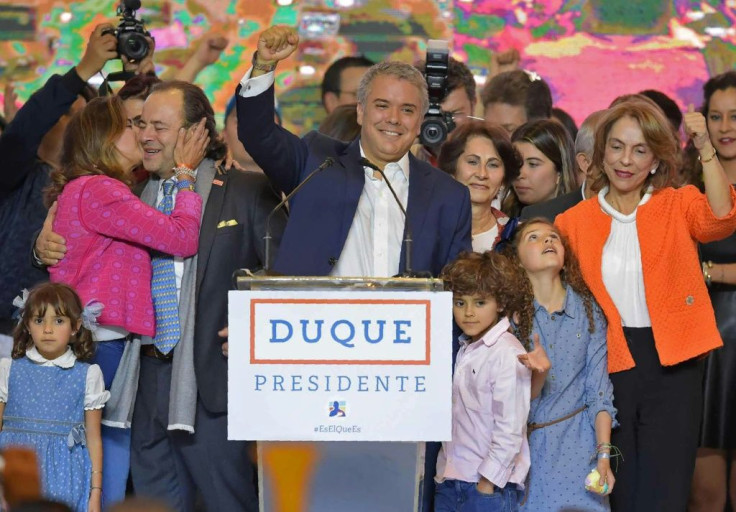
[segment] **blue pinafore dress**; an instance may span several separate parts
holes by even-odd
[[[77,361],[71,369],[54,366],[41,366],[24,357],[11,362],[8,386],[8,397],[3,417],[3,426],[0,435],[0,448],[11,446],[24,446],[34,449],[37,455],[44,497],[65,503],[76,512],[86,512],[90,495],[91,463],[86,444],[84,425],[85,414],[84,407],[87,372],[90,364]]]

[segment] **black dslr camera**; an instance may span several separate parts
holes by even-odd
[[[137,62],[145,58],[149,51],[149,42],[147,38],[150,34],[144,27],[144,21],[136,18],[135,13],[141,6],[141,0],[121,0],[117,10],[117,15],[120,16],[120,23],[116,29],[106,29],[103,34],[109,33],[115,35],[117,39],[117,49],[119,56],[125,56],[131,61]]]
[[[420,136],[420,142],[427,147],[438,149],[445,140],[450,132],[456,127],[451,113],[442,111],[440,105],[447,93],[449,51],[448,42],[443,40],[429,40],[426,57],[425,76],[428,87],[429,107],[421,127]]]

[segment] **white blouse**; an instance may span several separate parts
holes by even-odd
[[[85,397],[84,406],[84,410],[94,410],[103,408],[110,397],[110,393],[105,390],[104,380],[100,367],[95,364],[91,364],[88,369],[86,377]],[[44,366],[57,366],[63,368],[70,368],[76,363],[76,357],[69,346],[66,352],[62,355],[55,359],[51,360],[46,359],[33,347],[26,351],[26,357],[35,363]],[[8,385],[12,360],[8,358],[4,358],[0,360],[0,402],[7,403],[8,393]]]
[[[472,236],[472,247],[474,252],[482,253],[486,251],[493,250],[494,244],[498,235],[498,223],[494,222],[493,226],[489,230]]]
[[[638,208],[646,203],[651,197],[651,188],[644,194],[635,211],[628,215],[624,215],[611,206],[605,199],[609,187],[604,187],[598,194],[599,203],[603,211],[612,218],[610,234],[603,248],[602,261],[602,278],[608,292],[622,318],[623,327],[651,327],[651,322],[646,301],[641,260],[641,253],[636,224],[636,215]]]

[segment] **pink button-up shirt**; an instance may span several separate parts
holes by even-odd
[[[453,381],[452,410],[452,441],[444,442],[437,463],[436,479],[438,483],[448,479],[476,482],[483,476],[498,487],[503,487],[509,482],[522,487],[531,464],[526,429],[530,403],[531,372],[518,361],[517,356],[526,352],[515,336],[508,332],[509,320],[504,317],[477,342],[471,343],[465,336],[461,337],[461,347],[457,356]]]

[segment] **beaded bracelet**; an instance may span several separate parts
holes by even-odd
[[[188,168],[180,167],[173,168],[173,169],[175,176],[186,175],[194,177],[196,173],[192,170]]]

